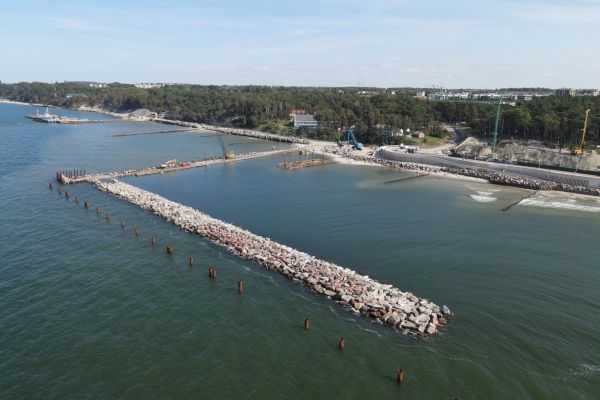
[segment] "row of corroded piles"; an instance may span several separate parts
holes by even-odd
[[[353,160],[382,166],[393,169],[399,169],[416,172],[435,173],[446,173],[484,179],[493,184],[518,187],[537,190],[548,190],[561,191],[580,194],[596,196],[600,196],[600,189],[573,185],[528,177],[511,175],[511,174],[478,169],[444,167],[415,163],[390,160],[367,156],[356,155],[348,151],[341,151],[336,147],[332,146],[323,148],[324,152],[346,157]]]
[[[404,369],[396,368],[396,379],[398,383],[402,383],[404,379]],[[208,267],[208,275],[210,279],[215,280],[217,279],[217,270],[213,267]],[[244,284],[243,280],[238,280],[237,288],[239,295],[243,295],[244,291]],[[338,347],[341,351],[345,349],[345,341],[343,337],[338,340]],[[304,330],[306,331],[310,330],[310,321],[308,318],[304,320]],[[167,245],[166,248],[167,254],[173,255],[174,249],[173,245]],[[188,256],[188,262],[190,269],[194,264],[194,256]],[[134,230],[135,237],[139,237],[141,233],[141,229],[137,226]],[[151,238],[151,244],[153,248],[157,241],[153,235]],[[121,228],[124,229],[125,225],[125,220],[121,217],[120,222]],[[100,209],[96,206],[96,215],[100,218]],[[84,200],[84,206],[87,210],[89,207],[89,203]],[[49,182],[49,189],[53,191],[53,184]],[[107,211],[106,216],[107,221],[111,218]],[[60,194],[60,186],[58,190]],[[77,195],[75,199],[79,199]]]
[[[67,183],[67,181],[73,180],[77,180],[86,176],[86,171],[84,170],[80,170],[74,169],[72,170],[66,170],[56,171],[56,179],[61,183]]]
[[[314,257],[209,216],[194,209],[166,199],[158,195],[115,180],[111,182],[99,181],[95,183],[99,189],[124,199],[156,214],[174,223],[181,228],[191,232],[195,232],[217,244],[225,247],[233,253],[245,259],[250,260],[289,277],[295,281],[303,283],[313,290],[334,300],[357,313],[399,329],[403,334],[420,335],[434,335],[440,326],[445,324],[447,318],[452,312],[445,306],[441,307],[429,301],[357,273],[351,270]]]

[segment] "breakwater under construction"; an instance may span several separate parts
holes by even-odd
[[[103,173],[91,174],[86,174],[85,170],[62,170],[56,172],[56,178],[59,182],[64,184],[87,183],[92,183],[102,179],[111,179],[128,176],[141,176],[174,172],[191,168],[206,167],[213,165],[257,158],[297,152],[298,148],[288,148],[290,149],[273,150],[262,152],[252,152],[236,154],[235,158],[230,159],[223,157],[216,158],[212,157],[208,159],[189,161],[178,163],[130,169]]]
[[[155,194],[115,180],[114,181],[98,181],[94,184],[100,190],[127,201],[164,218],[184,230],[196,233],[227,249],[238,256],[254,262],[304,284],[316,292],[331,298],[346,307],[365,316],[398,329],[405,335],[434,335],[441,325],[445,324],[451,312],[447,306],[441,307],[427,300],[362,275],[348,269],[326,261],[317,259],[307,254],[214,218],[192,208],[177,203]]]

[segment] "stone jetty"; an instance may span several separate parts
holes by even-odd
[[[57,171],[56,176],[57,180],[64,184],[87,183],[93,183],[99,180],[107,179],[111,179],[128,176],[140,176],[163,173],[174,172],[187,169],[201,167],[206,167],[212,165],[251,159],[288,153],[293,152],[298,152],[298,147],[291,147],[291,148],[279,150],[273,150],[262,152],[257,152],[239,153],[232,159],[221,157],[217,158],[213,157],[202,160],[197,160],[166,166],[155,166],[118,171],[94,174],[80,174],[79,171]]]
[[[93,183],[100,190],[120,198],[162,217],[187,231],[196,233],[225,248],[237,256],[251,261],[284,275],[333,300],[352,311],[394,328],[407,335],[420,336],[434,335],[452,313],[447,306],[440,307],[432,302],[396,288],[389,284],[384,284],[351,270],[320,259],[209,216],[199,211],[172,201],[158,195],[113,179],[114,180],[99,180]]]
[[[150,120],[159,123],[182,126],[190,128],[194,128],[211,131],[220,132],[226,134],[249,137],[253,138],[290,143],[303,144],[309,144],[309,141],[306,139],[289,136],[280,135],[245,129],[215,126],[199,123],[190,122],[175,120],[160,118],[153,118]]]

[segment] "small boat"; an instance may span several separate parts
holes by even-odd
[[[53,114],[49,113],[48,108],[46,108],[45,113],[41,114],[40,114],[38,110],[36,108],[36,114],[34,115],[27,115],[26,117],[31,119],[35,122],[54,123],[58,122],[60,118],[58,115]]]

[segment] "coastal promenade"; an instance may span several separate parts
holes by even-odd
[[[321,148],[322,152],[365,164],[422,173],[446,174],[481,179],[493,184],[537,190],[559,191],[594,196],[600,196],[600,188],[578,185],[576,180],[570,183],[551,180],[547,175],[542,175],[546,180],[533,175],[520,174],[510,171],[504,171],[495,169],[477,168],[460,164],[451,159],[452,164],[445,163],[437,165],[429,162],[421,155],[402,154],[396,159],[385,158],[388,154],[379,154],[379,157],[356,154],[351,150],[334,146],[328,146]]]
[[[268,269],[286,276],[295,282],[302,283],[315,292],[324,295],[357,314],[370,318],[377,322],[398,329],[405,335],[422,336],[434,335],[452,313],[447,306],[440,307],[432,302],[355,272],[347,268],[319,259],[300,251],[252,233],[236,226],[211,217],[199,211],[172,201],[158,195],[113,179],[95,181],[95,186],[102,191],[129,202],[153,213],[173,223],[182,229],[195,233],[226,249],[237,256],[256,263]]]
[[[428,154],[423,152],[412,154],[393,150],[397,146],[384,146],[379,149],[378,156],[385,159],[403,162],[424,164],[443,167],[453,170],[471,169],[472,170],[484,170],[500,174],[510,175],[517,177],[539,181],[546,181],[566,185],[565,187],[585,187],[593,189],[600,189],[600,176],[595,175],[567,172],[535,167],[465,159],[436,154]]]

